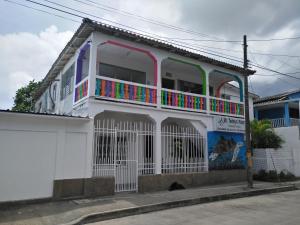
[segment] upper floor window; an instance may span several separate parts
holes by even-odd
[[[179,80],[178,79],[179,89],[180,91],[192,93],[197,94],[201,94],[202,92],[202,85],[200,84],[195,83],[187,81]]]
[[[126,68],[108,64],[102,63],[100,63],[99,68],[99,75],[117,79],[127,81],[144,84],[146,84],[146,73],[144,72]]]
[[[57,101],[56,100],[57,95],[56,97],[57,94],[57,85],[56,83],[53,87],[52,93],[53,99],[53,101]]]
[[[62,100],[72,93],[73,89],[73,85],[74,81],[73,82],[74,76],[74,64],[72,64],[72,66],[62,75],[61,82],[61,94],[60,92],[61,100]]]

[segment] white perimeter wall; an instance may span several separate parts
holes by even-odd
[[[260,169],[269,170],[274,170],[274,166],[278,172],[283,170],[287,170],[291,172],[296,176],[300,177],[300,147],[299,126],[294,126],[292,127],[287,127],[275,128],[276,133],[278,134],[283,138],[285,142],[280,149],[275,150],[271,149],[260,149],[254,150],[254,168],[257,173]]]
[[[92,140],[92,122],[88,119],[79,119],[51,116],[34,116],[26,114],[8,113],[0,113],[0,202],[51,197],[53,190],[53,181],[56,179],[65,179],[90,177],[91,173],[91,161],[92,148],[91,144]]]

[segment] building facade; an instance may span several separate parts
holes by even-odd
[[[300,89],[291,91],[275,95],[257,99],[254,102],[254,113],[257,120],[267,119],[271,121],[274,128],[281,127],[299,126],[300,122],[299,116],[300,108]]]
[[[85,19],[71,40],[55,62],[44,80],[36,98],[35,111],[40,113],[44,112],[77,116],[90,118],[94,123],[93,132],[92,155],[90,177],[101,179],[113,179],[115,192],[140,190],[147,191],[170,185],[171,180],[184,182],[183,177],[189,177],[190,181],[198,174],[206,173],[211,170],[222,169],[243,169],[245,164],[244,125],[244,72],[242,68],[212,59],[145,36]],[[252,105],[254,95],[250,95],[250,109]],[[247,74],[254,74],[250,69]]]

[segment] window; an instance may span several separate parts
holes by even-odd
[[[197,94],[202,94],[202,85],[200,84],[195,83],[187,81],[179,80],[178,81],[179,86],[179,90],[185,92]]]
[[[56,83],[53,87],[52,93],[52,97],[54,102],[56,101],[57,89],[57,85]]]
[[[170,79],[164,78],[162,78],[162,88],[170,89],[174,90],[175,88],[175,81]]]
[[[222,93],[221,98],[224,99],[230,100],[231,98],[231,96],[227,94],[223,94]]]
[[[73,89],[73,85],[74,73],[74,64],[72,64],[72,66],[62,75],[61,82],[61,94],[60,92],[61,100],[62,100],[72,93]]]
[[[113,65],[101,63],[99,65],[99,75],[117,79],[127,81],[139,83],[144,84],[146,84],[146,73],[141,71],[134,70]]]

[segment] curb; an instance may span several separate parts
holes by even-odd
[[[225,200],[241,198],[255,196],[267,194],[297,190],[297,187],[294,185],[289,185],[273,188],[269,188],[239,192],[234,193],[217,195],[213,196],[203,197],[192,199],[188,199],[173,201],[165,202],[156,204],[152,204],[141,206],[115,210],[96,213],[92,213],[81,217],[68,223],[60,224],[63,225],[80,225],[88,223],[96,222],[114,219],[129,216],[137,215],[152,212],[168,209],[179,207],[196,205],[197,204],[201,204]]]

